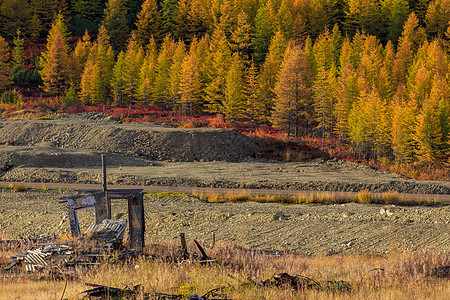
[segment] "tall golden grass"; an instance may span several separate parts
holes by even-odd
[[[327,191],[321,192],[300,193],[294,196],[284,195],[266,195],[252,194],[245,190],[237,192],[231,192],[219,193],[212,191],[193,191],[192,195],[210,203],[243,202],[253,201],[263,203],[299,204],[332,204],[347,203],[376,204],[401,205],[405,206],[424,205],[449,205],[450,202],[437,201],[425,199],[421,200],[417,200],[401,199],[398,192],[387,192],[380,194],[375,194],[365,190],[359,192],[356,197],[351,197],[343,193],[325,192]]]
[[[276,256],[255,253],[238,247],[219,243],[214,249],[207,249],[209,255],[217,259],[218,263],[207,266],[196,263],[168,263],[161,260],[150,260],[143,257],[123,263],[113,264],[109,263],[87,270],[76,269],[77,280],[69,282],[64,295],[65,299],[82,299],[81,292],[89,288],[83,284],[86,282],[122,288],[142,285],[144,291],[183,295],[196,294],[201,296],[214,288],[221,288],[227,299],[438,299],[447,299],[450,294],[450,279],[436,278],[427,275],[432,268],[450,264],[449,253],[429,250],[415,253],[401,253],[393,251],[388,255],[341,255],[308,257],[291,254]],[[37,281],[31,280],[30,276],[22,275],[9,276],[1,275],[0,299],[61,299],[65,282],[51,280]],[[258,287],[257,283],[281,272],[309,277],[319,282],[325,282],[331,280],[344,280],[352,285],[352,292],[343,292],[327,289],[314,289],[294,290],[290,288]],[[166,247],[159,247],[159,254],[166,254],[177,247],[168,243]],[[154,249],[148,253],[155,253]]]

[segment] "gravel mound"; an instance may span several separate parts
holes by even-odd
[[[190,129],[180,129],[148,123],[131,123],[121,124],[110,119],[98,119],[94,122],[90,119],[86,120],[79,118],[64,118],[57,120],[46,120],[12,121],[0,122],[0,142],[13,141],[16,146],[36,146],[49,148],[94,150],[99,152],[116,153],[139,156],[151,160],[178,161],[241,161],[253,158],[258,154],[258,146],[252,139],[231,129],[198,128]]]

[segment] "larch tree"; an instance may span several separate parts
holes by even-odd
[[[188,26],[187,19],[189,12],[189,5],[188,0],[178,0],[176,7],[173,14],[173,35],[175,39],[184,39],[188,34]]]
[[[180,78],[181,73],[181,69],[184,59],[186,55],[186,47],[183,41],[178,41],[176,47],[173,57],[173,61],[170,67],[169,74],[169,94],[171,98],[172,103],[171,104],[173,111],[179,102]]]
[[[187,25],[187,35],[182,37],[186,44],[190,44],[195,37],[200,37],[204,35],[208,31],[207,20],[207,6],[203,5],[202,0],[190,0],[188,8],[187,21],[186,19]]]
[[[287,0],[282,0],[280,6],[276,15],[276,28],[277,32],[278,30],[284,33],[285,37],[289,40],[292,38],[294,27],[294,18],[292,12],[293,9],[291,1]]]
[[[354,70],[350,61],[348,61],[340,68],[338,82],[337,81],[338,88],[338,93],[337,97],[336,106],[334,110],[335,118],[335,131],[338,137],[340,142],[347,140],[348,136],[348,118],[353,105],[359,96],[358,79],[357,81],[358,76],[355,70]]]
[[[262,123],[267,120],[268,115],[264,116],[265,112],[265,104],[261,97],[259,97],[259,90],[258,75],[256,67],[252,59],[248,69],[243,92],[245,99],[245,115],[251,122],[256,123]]]
[[[144,61],[144,50],[138,42],[134,34],[133,33],[129,40],[126,51],[124,57],[126,62],[124,74],[124,93],[126,97],[126,103],[133,103],[137,98],[139,82],[139,73],[141,69],[142,65]]]
[[[117,57],[113,70],[111,81],[111,88],[114,101],[114,105],[121,107],[124,101],[124,89],[125,91],[124,82],[124,78],[126,66],[125,52],[121,51]]]
[[[276,99],[274,110],[272,116],[272,121],[275,126],[281,126],[286,128],[289,136],[293,128],[294,136],[298,136],[298,126],[302,122],[301,118],[307,118],[307,113],[306,109],[311,96],[310,69],[303,50],[300,46],[295,45],[287,49],[282,65],[278,81],[275,87]]]
[[[437,107],[434,105],[425,105],[420,111],[417,116],[416,123],[414,130],[413,136],[416,146],[416,150],[415,154],[420,163],[428,165],[435,165],[438,161],[440,157],[440,152],[442,145],[442,129],[440,125],[440,121],[437,115]]]
[[[249,62],[251,50],[251,27],[247,20],[248,18],[245,12],[241,11],[238,15],[237,19],[237,23],[234,29],[231,33],[231,49],[239,54],[241,60],[246,64],[250,63]]]
[[[73,52],[72,52],[70,57],[71,73],[70,71],[71,84],[72,86],[79,87],[81,83],[81,77],[83,73],[92,45],[90,36],[87,31],[86,31],[82,38],[78,41]]]
[[[435,0],[430,2],[426,14],[425,18],[426,28],[427,34],[432,37],[442,38],[447,28],[447,26],[450,20],[450,1],[446,0]]]
[[[175,25],[174,16],[177,6],[178,0],[163,0],[161,3],[161,19],[163,31],[164,35],[170,34],[174,35],[174,31]]]
[[[9,74],[11,69],[9,61],[10,59],[10,51],[9,46],[5,39],[4,38],[0,36],[0,91],[4,91],[6,87],[10,85]]]
[[[390,109],[392,113],[392,139],[391,141],[393,153],[398,164],[410,163],[412,161],[414,152],[414,144],[413,135],[416,118],[416,111],[415,107],[402,98],[399,98],[391,103]]]
[[[84,102],[93,104],[106,103],[110,103],[111,82],[112,72],[114,64],[114,52],[109,42],[109,37],[108,32],[104,26],[100,26],[99,33],[97,39],[91,49],[81,80],[81,97]]]
[[[173,56],[175,52],[176,48],[176,44],[174,40],[168,35],[164,40],[156,62],[156,73],[154,90],[153,94],[155,102],[165,107],[169,107],[171,103],[170,88],[170,69],[173,62]]]
[[[385,25],[384,17],[381,10],[380,1],[378,0],[347,0],[348,8],[345,23],[344,29],[351,35],[353,35],[359,30],[366,32],[367,34],[376,36],[381,39],[383,39],[386,37]],[[386,42],[385,40],[382,42]]]
[[[207,59],[209,72],[207,75],[208,81],[205,90],[204,100],[210,112],[221,113],[225,99],[225,82],[231,59],[231,52],[230,47],[223,30],[218,27],[213,34],[210,45],[210,54]]]
[[[413,11],[408,17],[407,21],[404,24],[402,33],[399,39],[399,44],[401,44],[403,39],[408,39],[411,44],[412,55],[415,55],[420,46],[425,42],[427,38],[425,30],[421,25],[420,27],[420,20]]]
[[[258,87],[259,85],[258,94],[259,102],[262,104],[259,119],[261,123],[269,123],[276,96],[274,90],[285,52],[286,51],[287,43],[282,32],[277,30],[271,41],[269,48],[269,52],[265,59],[258,77]]]
[[[325,135],[331,137],[334,130],[334,108],[336,104],[337,88],[337,82],[336,78],[337,74],[336,62],[339,58],[338,54],[341,46],[340,43],[341,38],[340,35],[335,33],[337,27],[335,27],[332,34],[327,30],[319,36],[315,43],[313,48],[315,59],[315,68],[316,74],[313,85],[314,93],[314,97],[315,117],[319,124],[318,127],[322,132],[322,148],[324,144]]]
[[[69,85],[69,52],[67,28],[62,15],[57,15],[57,16],[53,23],[48,36],[47,39],[46,51],[42,54],[41,65],[42,68],[40,72],[43,82],[43,87],[46,92],[57,95],[58,99]]]
[[[156,0],[145,0],[143,4],[142,3],[142,8],[137,17],[136,28],[135,33],[137,42],[142,46],[147,45],[152,37],[154,38],[156,43],[159,44],[162,42],[163,36],[162,27],[162,23],[160,13],[158,9],[158,5]]]
[[[144,52],[141,46],[137,43],[135,35],[133,33],[128,43],[126,52],[120,52],[113,70],[113,74],[111,84],[114,98],[114,102],[117,106],[121,106],[124,104],[132,104],[137,99],[139,83],[139,75],[144,59]]]
[[[139,103],[146,104],[153,103],[153,99],[154,99],[153,95],[155,83],[156,71],[156,63],[157,55],[156,51],[147,51],[142,64],[139,74],[139,78],[138,97]]]
[[[240,119],[243,117],[245,101],[245,97],[243,92],[244,88],[244,65],[237,53],[234,53],[232,57],[232,61],[229,69],[226,75],[225,82],[225,94],[222,111],[227,118],[233,121]]]
[[[193,112],[200,106],[201,98],[201,81],[200,77],[199,64],[196,53],[194,51],[190,51],[190,52],[184,59],[181,68],[180,80],[179,95],[180,95],[179,100],[181,111],[184,115],[193,115]]]

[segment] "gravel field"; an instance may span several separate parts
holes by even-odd
[[[366,190],[377,193],[394,191],[398,193],[439,195],[450,200],[450,181],[420,181],[402,178],[396,174],[380,172],[359,164],[334,160],[317,160],[308,162],[288,163],[256,160],[258,148],[253,140],[233,130],[223,129],[180,129],[151,124],[120,123],[95,113],[65,117],[55,120],[0,122],[0,181],[56,183],[88,184],[101,183],[101,168],[100,153],[106,153],[109,184],[134,185],[159,185],[173,187],[196,187],[346,192]],[[290,250],[305,254],[348,252],[365,253],[369,252],[382,253],[398,249],[415,251],[428,248],[450,251],[450,207],[404,207],[354,204],[332,205],[290,205],[250,203],[209,204],[187,195],[172,196],[154,194],[145,196],[146,222],[146,234],[149,239],[176,239],[181,231],[191,240],[195,238],[210,243],[213,231],[219,240],[259,249]],[[17,193],[10,190],[0,190],[0,235],[12,238],[37,234],[67,233],[69,229],[65,204],[58,202],[60,197],[71,195],[75,191],[33,190]],[[79,213],[82,230],[91,224],[93,212],[86,210]],[[113,203],[113,217],[118,218],[126,216],[124,202]]]
[[[194,238],[210,245],[214,232],[217,240],[233,243],[246,247],[269,250],[289,250],[308,255],[343,252],[360,253],[383,253],[400,250],[416,251],[422,249],[450,250],[450,207],[407,207],[353,204],[331,205],[291,205],[251,203],[206,203],[194,197],[184,195],[176,196],[169,196],[162,194],[145,195],[146,229],[146,236],[149,240],[170,239],[178,239],[179,233],[184,232],[191,243]],[[3,190],[0,194],[2,205],[0,212],[0,232],[7,237],[29,236],[33,233],[49,235],[53,233],[61,234],[70,232],[65,204],[58,202],[60,197],[77,194],[73,191],[41,190],[30,190],[18,193]],[[83,232],[93,221],[93,210],[84,210],[79,212],[80,226]],[[113,218],[122,218],[126,216],[126,208],[125,201],[115,200],[112,205]]]

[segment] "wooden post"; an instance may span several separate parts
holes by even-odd
[[[139,250],[143,250],[144,246],[144,235],[145,227],[144,210],[143,197],[142,193],[135,193],[128,198],[128,211],[129,233],[129,239],[131,248]]]
[[[214,248],[216,240],[215,236],[215,232],[213,232],[212,240],[213,238],[212,243],[211,249],[212,248]]]
[[[184,233],[180,233],[180,238],[182,250],[186,253],[187,253],[187,247],[185,235]]]
[[[107,217],[105,218],[110,219],[111,219],[111,203],[109,198],[108,200],[107,190],[107,186],[106,167],[106,159],[104,154],[101,154],[102,168],[102,184],[106,205]]]

